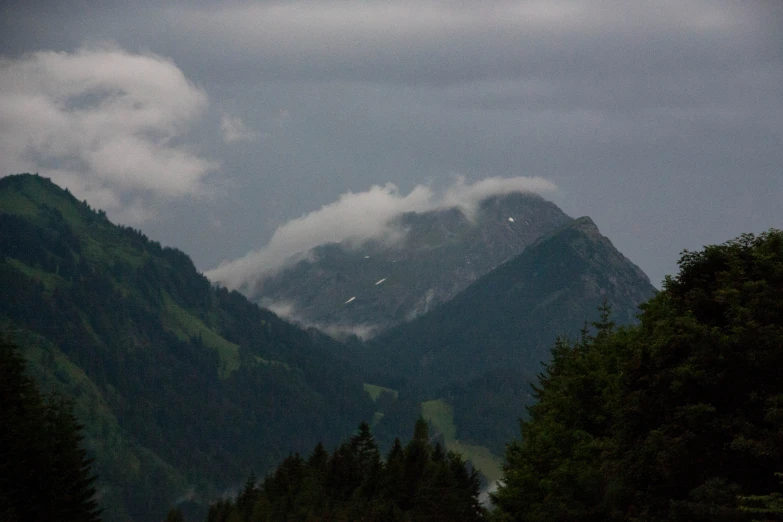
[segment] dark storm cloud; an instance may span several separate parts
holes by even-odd
[[[1,22],[0,49],[12,61],[33,50],[73,51],[110,40],[131,55],[166,57],[208,98],[207,119],[177,137],[206,160],[219,163],[222,199],[196,205],[180,199],[159,210],[162,219],[145,225],[152,235],[185,248],[203,269],[263,246],[279,225],[338,199],[341,194],[393,182],[406,194],[419,184],[449,185],[458,173],[473,181],[489,176],[544,176],[561,188],[556,200],[569,214],[589,214],[621,250],[659,282],[664,273],[674,271],[678,250],[721,241],[740,233],[782,225],[779,211],[783,197],[783,85],[781,4],[774,2],[584,2],[570,1],[466,2],[433,1],[197,3],[119,2],[29,2],[6,5]],[[203,230],[219,230],[207,243]]]
[[[760,4],[733,2],[583,2],[544,0],[521,2],[494,2],[485,4],[434,1],[344,2],[183,3],[162,7],[157,3],[103,3],[100,9],[74,9],[74,3],[28,3],[8,12],[4,46],[19,51],[31,43],[80,46],[87,37],[133,42],[135,46],[162,46],[215,75],[209,79],[233,82],[240,80],[352,80],[415,84],[430,83],[438,85],[504,78],[547,78],[584,84],[606,77],[666,77],[701,71],[734,70],[747,66],[744,60],[752,53],[755,62],[778,61],[774,12]]]

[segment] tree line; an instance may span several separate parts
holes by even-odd
[[[289,456],[260,483],[251,475],[244,487],[234,499],[221,500],[210,507],[207,522],[316,521],[421,521],[444,520],[478,521],[483,519],[484,511],[478,500],[480,484],[477,472],[468,468],[460,455],[443,449],[439,443],[431,444],[428,425],[422,418],[416,422],[412,439],[404,446],[398,438],[384,460],[367,424],[363,422],[354,436],[330,454],[319,443],[306,460],[297,454]],[[171,520],[176,520],[175,514],[170,513]]]

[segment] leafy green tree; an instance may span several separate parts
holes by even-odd
[[[758,236],[749,235],[681,256],[679,276],[665,280],[663,291],[643,306],[639,326],[615,331],[604,309],[592,335],[586,331],[575,344],[560,340],[553,349],[552,358],[535,391],[539,402],[530,409],[530,420],[522,423],[522,440],[510,443],[506,456],[504,484],[495,496],[500,520],[743,521],[753,517],[752,508],[775,520],[776,486],[773,473],[783,466],[783,382],[778,371],[783,365],[783,232],[772,230]]]
[[[757,237],[749,234],[721,245],[708,246],[701,252],[685,252],[681,259],[679,276],[665,280],[664,291],[645,307],[640,328],[640,339],[625,367],[622,379],[624,407],[617,410],[614,459],[629,511],[652,520],[745,520],[748,514],[737,507],[737,495],[771,491],[776,487],[774,473],[783,466],[783,385],[779,373],[783,357],[783,232],[772,230]]]
[[[530,418],[522,424],[522,440],[509,443],[504,466],[504,484],[493,497],[501,512],[513,514],[512,519],[536,521],[563,520],[610,520],[610,514],[604,501],[612,485],[607,479],[602,468],[601,456],[610,442],[612,394],[617,387],[618,374],[616,369],[623,350],[624,333],[612,334],[611,321],[596,322],[597,334],[593,337],[585,334],[574,344],[560,338],[553,348],[551,361],[539,378],[539,385],[533,389],[538,402],[528,409]]]

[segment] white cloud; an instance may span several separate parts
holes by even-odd
[[[279,267],[292,255],[306,251],[320,244],[341,241],[348,238],[367,238],[380,236],[389,231],[387,224],[392,217],[406,211],[420,211],[429,207],[433,192],[427,187],[419,186],[406,196],[400,195],[396,186],[390,183],[384,186],[373,186],[368,191],[357,193],[349,192],[340,196],[338,200],[304,216],[291,220],[277,229],[266,246],[234,261],[220,263],[219,267],[207,272],[207,276],[232,288],[237,288],[247,283],[252,284],[262,273]]]
[[[505,195],[516,192],[526,192],[543,193],[550,192],[556,189],[555,185],[549,180],[538,177],[514,177],[508,178],[494,177],[486,178],[472,184],[466,184],[464,177],[459,177],[453,185],[447,189],[438,201],[437,207],[461,207],[471,215],[479,203],[491,196]]]
[[[377,325],[367,324],[366,323],[354,325],[348,324],[331,324],[319,322],[311,322],[304,320],[301,316],[297,314],[292,303],[267,300],[263,300],[260,305],[270,310],[280,317],[305,328],[315,328],[337,339],[345,339],[353,335],[363,340],[367,340],[373,337],[378,333],[380,329]]]
[[[541,178],[520,177],[504,178],[492,177],[469,185],[462,177],[443,192],[437,193],[427,186],[417,185],[408,195],[402,195],[394,184],[377,185],[364,192],[342,194],[339,199],[317,210],[290,221],[278,228],[266,246],[233,261],[226,261],[206,273],[207,277],[231,288],[240,288],[253,285],[266,275],[281,267],[291,256],[306,252],[317,245],[348,240],[362,241],[372,238],[397,238],[401,232],[392,225],[392,219],[404,212],[422,212],[439,208],[459,206],[471,214],[481,200],[490,196],[506,194],[513,192],[549,192],[557,189],[553,183]]]
[[[232,116],[228,114],[224,114],[221,119],[221,123],[220,127],[223,138],[226,143],[231,143],[241,141],[255,141],[260,137],[260,133],[247,127],[240,117]]]
[[[207,107],[208,100],[204,91],[191,83],[174,63],[160,56],[132,54],[115,47],[81,48],[73,53],[41,51],[17,59],[0,59],[0,175],[22,172],[39,172],[110,213],[137,221],[148,215],[147,204],[161,197],[179,197],[205,193],[205,177],[219,168],[216,163],[200,156],[180,143],[181,138]]]

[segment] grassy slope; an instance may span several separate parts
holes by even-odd
[[[467,460],[471,461],[475,467],[485,475],[490,482],[500,479],[502,472],[502,460],[497,456],[491,453],[486,447],[466,444],[456,440],[456,426],[454,422],[453,407],[441,399],[423,402],[421,406],[422,416],[437,430],[443,434],[447,449],[460,454]]]
[[[380,396],[384,392],[391,393],[395,400],[399,397],[399,392],[390,388],[380,386],[367,383],[363,383],[363,387],[366,392],[374,402],[377,402]],[[373,417],[371,425],[373,428],[383,419],[384,413],[380,411],[375,411]]]
[[[84,444],[91,455],[98,456],[92,468],[98,477],[97,487],[106,520],[121,520],[130,518],[123,505],[126,493],[117,486],[123,483],[131,484],[139,480],[156,480],[160,485],[159,492],[164,495],[173,489],[183,490],[192,482],[153,452],[142,446],[121,426],[108,404],[105,396],[90,378],[49,340],[29,330],[5,322],[1,325],[3,331],[11,332],[17,343],[25,347],[24,355],[28,362],[28,369],[45,392],[58,394],[72,399],[77,417],[83,422]],[[19,190],[0,190],[0,212],[22,217],[34,223],[43,224],[42,207],[57,209],[71,229],[84,235],[84,248],[81,255],[87,260],[99,263],[107,261],[115,257],[138,268],[143,262],[145,256],[127,245],[117,242],[113,226],[105,220],[86,219],[85,208],[73,204],[68,191],[61,191],[46,179],[22,179]],[[7,263],[32,280],[41,284],[48,291],[69,288],[72,284],[56,274],[14,258],[6,257]],[[168,502],[168,499],[147,499],[151,503],[157,501]],[[84,318],[85,326],[90,330],[89,322]]]
[[[483,446],[467,444],[456,439],[457,429],[454,419],[453,407],[444,400],[438,399],[420,403],[420,415],[431,424],[436,431],[443,435],[447,450],[453,451],[462,455],[466,460],[470,460],[477,469],[491,482],[499,479],[502,474],[502,459]],[[364,389],[375,402],[383,391],[391,392],[396,399],[399,393],[397,390],[367,383],[364,383]],[[384,415],[382,412],[376,412],[373,426],[382,420]]]
[[[40,283],[48,290],[52,290],[58,287],[66,286],[67,282],[57,275],[46,271],[36,267],[32,267],[19,260],[12,258],[8,258],[8,263],[34,281]]]
[[[390,393],[397,399],[399,391],[393,389],[371,384],[365,383],[363,385],[365,391],[369,394],[373,401],[377,401],[377,400],[381,393],[385,391]]]
[[[164,325],[181,339],[200,338],[204,345],[217,351],[220,358],[220,378],[225,378],[240,367],[239,352],[239,346],[226,340],[216,332],[205,325],[203,321],[177,304],[168,293],[163,292],[165,314],[163,316]]]

